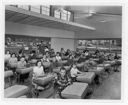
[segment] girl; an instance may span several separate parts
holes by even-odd
[[[73,83],[74,82],[75,82],[78,75],[84,73],[80,71],[77,69],[77,68],[76,64],[73,64],[71,69],[70,72],[71,78]]]

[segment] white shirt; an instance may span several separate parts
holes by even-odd
[[[5,54],[5,60],[9,60],[11,56],[10,54]]]
[[[78,75],[79,70],[76,68],[74,69],[73,67],[70,72],[71,76],[72,77],[76,77],[77,73]]]
[[[61,57],[60,56],[56,56],[56,60],[59,61],[61,60]]]
[[[39,67],[35,66],[37,67],[34,67],[33,72],[36,76],[36,77],[41,76],[43,76],[45,74],[44,71],[43,66]]]

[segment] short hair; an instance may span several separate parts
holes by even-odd
[[[42,65],[42,61],[40,60],[39,59],[36,63],[36,67],[39,61],[40,62],[41,62]]]
[[[60,71],[63,70],[67,71],[66,70],[63,66],[60,68]]]
[[[14,55],[16,56],[15,52],[14,54],[13,52],[11,55],[11,58],[13,54]]]

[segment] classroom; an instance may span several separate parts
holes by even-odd
[[[121,76],[122,54],[122,6],[96,5],[97,6],[87,5],[31,5],[5,5],[5,37],[4,76],[4,98],[16,98],[55,99],[106,99],[121,100]]]

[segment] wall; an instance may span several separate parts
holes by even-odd
[[[56,50],[54,51],[60,51],[61,48],[64,48],[65,50],[70,49],[70,50],[74,50],[74,40],[72,39],[62,39],[58,38],[60,39],[56,38],[52,38],[51,41],[52,45],[50,46]],[[57,47],[54,47],[55,46]]]
[[[58,52],[59,48],[64,47],[66,49],[68,48],[74,50],[74,39],[73,41],[74,36],[74,32],[70,31],[55,29],[43,27],[34,26],[21,24],[9,22],[6,22],[5,25],[5,34],[10,34],[23,35],[34,36],[51,37],[51,42],[52,48],[54,48],[56,52],[57,50]]]

